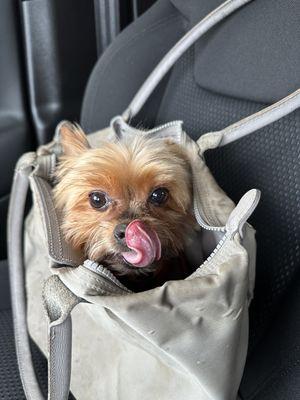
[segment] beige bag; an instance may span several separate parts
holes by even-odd
[[[47,322],[42,309],[42,281],[52,273],[58,276],[50,278],[45,285],[44,294],[50,318],[54,325],[68,317],[69,310],[80,301],[86,301],[73,311],[73,352],[71,390],[77,399],[140,399],[142,393],[144,399],[235,399],[247,353],[248,307],[253,291],[255,264],[255,251],[254,230],[245,222],[258,202],[259,192],[253,189],[245,195],[236,207],[216,184],[202,158],[198,156],[199,148],[183,131],[180,123],[171,124],[146,133],[131,128],[120,118],[113,121],[114,128],[117,123],[125,135],[148,134],[172,138],[188,148],[193,167],[196,218],[203,229],[193,244],[194,250],[200,248],[205,260],[193,274],[185,280],[168,282],[161,287],[142,293],[131,293],[105,268],[88,260],[80,266],[61,236],[59,217],[54,210],[51,189],[51,173],[55,167],[56,156],[50,152],[59,146],[56,141],[49,147],[40,149],[34,162],[35,166],[29,177],[34,203],[26,222],[25,235],[25,256],[29,331],[42,350],[47,353]],[[99,139],[113,140],[115,134],[113,128],[99,133],[89,136],[91,146],[96,146]]]
[[[54,208],[52,196],[52,176],[60,151],[59,126],[54,141],[32,153],[25,154],[17,164],[11,199],[9,219],[9,255],[13,310],[18,361],[25,393],[28,399],[42,399],[32,364],[27,330],[49,358],[49,399],[59,400],[68,398],[70,379],[72,392],[78,400],[102,399],[159,400],[232,400],[236,399],[246,357],[248,337],[248,307],[253,293],[255,270],[255,241],[253,228],[246,222],[258,203],[260,192],[254,189],[247,192],[236,206],[218,186],[205,163],[204,154],[206,150],[227,144],[268,124],[291,112],[300,105],[300,90],[294,93],[276,104],[221,131],[206,134],[195,143],[184,131],[181,122],[170,123],[147,132],[130,127],[126,122],[130,116],[135,115],[167,69],[165,60],[154,72],[123,115],[114,119],[110,128],[89,135],[91,146],[97,146],[101,140],[114,140],[121,135],[151,135],[162,139],[171,138],[187,148],[192,167],[194,190],[194,214],[202,230],[186,253],[198,267],[193,274],[184,280],[167,282],[162,286],[142,293],[132,293],[102,266],[89,260],[80,266],[75,255],[65,242],[60,227],[60,216]],[[203,21],[207,29],[246,1],[229,0],[199,24],[193,36],[194,41],[204,32]],[[23,269],[22,226],[26,196],[29,183],[33,196],[33,206],[27,218],[25,228],[25,264]],[[188,35],[175,52],[173,63],[192,42]],[[27,308],[25,301],[24,274],[26,279]],[[47,311],[48,319],[43,309],[43,303]],[[70,314],[71,310],[73,325],[72,329]]]

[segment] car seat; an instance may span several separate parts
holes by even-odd
[[[207,155],[207,161],[218,182],[231,198],[237,200],[251,187],[258,187],[262,192],[262,200],[252,221],[257,230],[258,253],[255,297],[250,310],[250,343],[248,359],[240,391],[241,399],[297,399],[300,394],[300,356],[299,283],[300,277],[297,268],[300,256],[299,243],[299,179],[299,110],[250,136]],[[285,96],[299,87],[299,28],[300,5],[292,0],[279,0],[275,3],[264,0],[255,0],[216,27],[180,59],[152,96],[133,123],[147,127],[174,119],[183,119],[186,129],[193,138],[197,138],[203,133],[222,128]],[[87,133],[107,126],[111,118],[124,110],[139,87],[168,49],[193,25],[219,4],[220,0],[159,0],[152,8],[121,33],[98,61],[90,78],[84,98],[81,122]],[[10,388],[17,385],[9,374],[1,377]],[[40,357],[36,364],[45,386],[45,364],[39,369]],[[11,398],[23,398],[20,391]],[[1,354],[8,354],[3,344]]]
[[[258,187],[262,192],[262,200],[252,220],[257,230],[258,252],[255,297],[250,310],[250,341],[248,358],[240,392],[241,399],[297,399],[300,394],[299,335],[300,321],[297,317],[300,307],[299,276],[300,240],[299,207],[299,145],[300,113],[297,111],[244,139],[206,155],[208,164],[221,187],[236,201],[251,187]],[[300,80],[299,29],[300,4],[290,0],[279,0],[275,2],[255,0],[224,21],[204,37],[178,61],[169,75],[152,96],[133,123],[147,127],[182,118],[186,130],[194,139],[206,132],[220,129],[246,116],[287,95],[299,87]],[[209,12],[220,4],[221,0],[160,0],[145,14],[120,35],[96,64],[87,86],[82,112],[82,123],[87,132],[91,132],[107,126],[111,118],[124,110],[139,87],[166,51],[189,29]]]

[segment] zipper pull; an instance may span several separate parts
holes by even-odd
[[[251,189],[241,198],[239,202],[235,208],[231,213],[227,221],[226,226],[226,230],[231,238],[238,232],[243,239],[243,234],[242,230],[244,225],[255,209],[260,199],[261,194],[260,190],[256,189]]]

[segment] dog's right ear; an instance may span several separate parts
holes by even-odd
[[[90,148],[87,138],[81,127],[77,124],[73,124],[67,121],[63,121],[58,128],[58,132],[60,137],[60,142],[62,146],[64,155],[76,156],[80,154]]]

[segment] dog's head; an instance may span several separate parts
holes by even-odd
[[[160,260],[165,260],[178,254],[183,248],[185,237],[192,224],[191,208],[192,186],[190,165],[184,150],[178,145],[165,140],[138,136],[131,140],[122,139],[116,142],[103,142],[99,148],[90,148],[86,136],[78,126],[65,125],[61,129],[61,138],[64,152],[56,171],[57,184],[54,189],[56,206],[63,211],[63,231],[68,242],[76,249],[81,251],[84,257],[107,264],[117,275],[132,274],[143,271],[147,273],[154,272]]]

